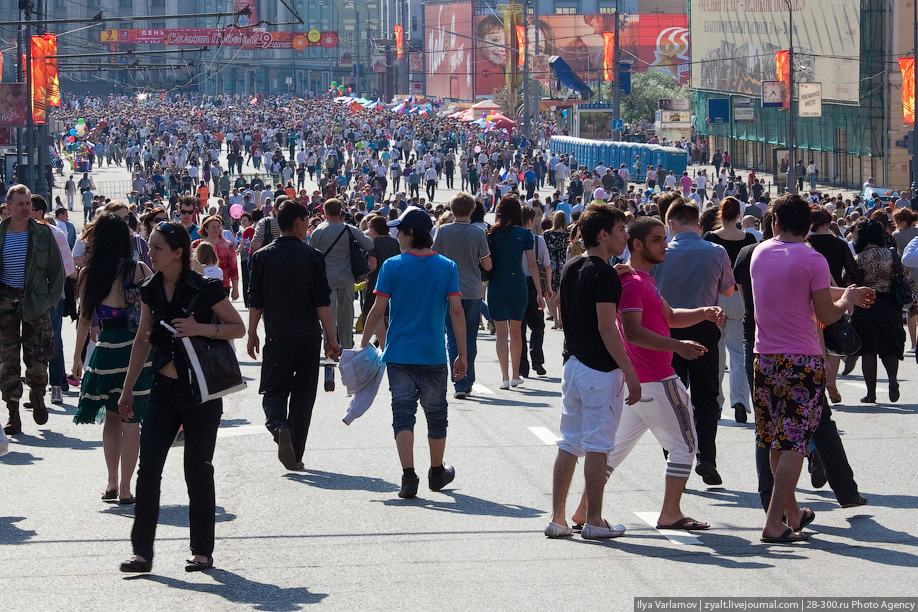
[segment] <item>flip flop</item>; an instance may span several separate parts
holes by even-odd
[[[689,517],[685,517],[670,525],[666,526],[657,524],[656,529],[682,530],[705,530],[710,528],[709,524],[701,522]]]
[[[802,529],[811,524],[815,519],[815,512],[808,508],[804,508],[802,516],[800,522],[800,528],[796,531],[802,531]]]
[[[788,528],[781,536],[775,537],[761,537],[760,541],[764,543],[781,544],[791,544],[808,540],[810,536],[803,534],[799,537],[791,537],[795,530]]]
[[[118,503],[120,505],[134,505],[136,500],[134,496],[129,497],[131,498],[119,498]]]
[[[118,494],[118,489],[112,489],[110,490],[106,490],[101,499],[102,501],[109,502],[116,502]]]

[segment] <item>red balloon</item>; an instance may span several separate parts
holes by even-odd
[[[68,141],[72,143],[73,141],[74,143],[75,139],[73,136],[69,136],[68,139]]]
[[[348,93],[351,93],[352,92],[352,88],[350,87],[348,87]]]

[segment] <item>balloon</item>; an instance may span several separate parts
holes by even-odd
[[[240,204],[236,204],[231,206],[229,210],[230,216],[235,219],[239,219],[242,215],[244,211],[244,207]]]
[[[85,122],[83,118],[81,118],[77,120],[77,124],[80,125],[80,124],[84,124]]]
[[[486,118],[487,118],[488,114],[484,112],[483,112],[481,116],[483,119]]]
[[[73,137],[72,135],[68,137],[68,142],[73,143],[75,140],[74,135]]]
[[[481,153],[482,150],[480,146],[476,146],[474,149],[474,151],[477,155],[477,153]]]
[[[347,89],[348,93],[352,93],[352,91],[353,91],[351,87],[348,87]]]
[[[70,129],[69,131],[69,135],[71,136],[75,136],[76,134],[76,130],[74,129]]]
[[[568,115],[568,111],[565,109],[563,110],[562,111],[562,116],[566,117]]]
[[[332,87],[334,88],[338,86],[338,85],[337,81],[332,81],[331,84]]]

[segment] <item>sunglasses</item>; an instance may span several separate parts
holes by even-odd
[[[182,210],[180,211],[182,215],[189,215],[194,214],[194,210]]]
[[[153,222],[156,223],[160,223],[166,221],[166,217],[165,216],[161,216],[153,219]]]

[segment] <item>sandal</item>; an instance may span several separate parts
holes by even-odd
[[[833,403],[838,404],[842,402],[842,397],[840,393],[836,387],[832,387],[826,386],[826,392],[828,397]]]
[[[194,559],[190,559],[186,560],[185,571],[190,572],[202,571],[204,570],[213,568],[213,558],[210,556],[208,556],[206,561],[195,561]]]
[[[102,496],[100,500],[107,502],[114,502],[117,500],[118,490],[117,488],[115,489],[106,490]]]
[[[679,530],[706,530],[710,528],[709,524],[699,521],[689,517],[685,517],[670,525],[663,525],[657,524],[656,529]]]
[[[795,533],[793,529],[789,528],[779,536],[775,537],[768,537],[764,536],[760,538],[760,541],[764,543],[781,544],[791,544],[808,540],[809,536],[805,534],[794,535]]]
[[[133,496],[132,496],[128,498],[119,498],[118,500],[118,504],[121,505],[131,505],[135,504],[136,500],[137,499]]]

